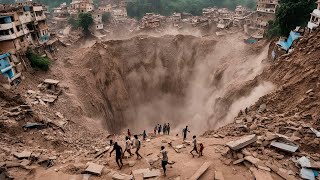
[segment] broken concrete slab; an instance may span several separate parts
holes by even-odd
[[[292,152],[290,153],[296,152],[299,147],[299,146],[292,143],[289,144],[288,142],[288,144],[286,143],[276,141],[272,141],[270,145],[277,148],[287,152]]]
[[[255,178],[255,180],[273,180],[273,178],[272,178],[270,173],[266,171],[264,171],[251,167],[250,170]]]
[[[14,156],[19,159],[29,158],[31,156],[32,152],[30,151],[25,150],[20,153],[17,152],[13,153]]]
[[[121,173],[116,173],[112,175],[112,179],[115,180],[132,180],[133,178],[133,176],[131,175],[129,175]]]
[[[145,179],[161,176],[159,175],[161,175],[161,171],[158,169],[152,169],[154,170],[150,170],[148,171],[143,173],[144,180]]]
[[[252,134],[252,135],[245,136],[240,139],[235,141],[231,141],[226,144],[229,147],[233,150],[238,150],[243,148],[257,141],[257,137],[256,134]]]
[[[233,166],[234,165],[238,164],[244,161],[243,157],[242,159],[239,159],[233,162]]]
[[[224,176],[223,176],[222,172],[218,171],[215,171],[215,173],[214,180],[224,180]]]
[[[132,170],[132,174],[135,180],[143,180],[144,173],[149,171],[149,169],[140,169],[136,170]]]
[[[245,157],[244,158],[244,159],[255,165],[256,164],[260,161],[259,159],[255,158],[252,156],[247,156]]]
[[[317,136],[315,137],[320,137],[320,132],[313,128],[310,128],[312,132]]]
[[[286,180],[295,180],[296,178],[292,176],[288,175],[288,174],[281,171],[280,171],[279,167],[276,166],[268,162],[266,162],[266,164],[270,169],[281,177]]]
[[[211,164],[211,162],[205,162],[195,173],[190,179],[191,180],[198,180],[207,170],[210,166]]]
[[[51,84],[56,85],[61,81],[50,79],[45,79],[43,82],[47,84]]]
[[[87,173],[97,175],[101,175],[102,169],[103,171],[104,166],[98,164],[92,163],[88,163],[88,166],[86,170],[84,171]]]
[[[300,171],[300,177],[303,179],[311,180],[315,180],[315,176],[313,170],[305,168],[302,168]]]
[[[128,163],[129,167],[133,167],[134,166],[136,162],[134,161],[129,161]]]

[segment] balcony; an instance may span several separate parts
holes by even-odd
[[[41,6],[34,6],[33,9],[35,11],[43,11],[43,7]]]
[[[36,16],[36,19],[35,17],[36,21],[41,21],[46,19],[46,16],[44,14],[40,16]]]
[[[307,28],[308,27],[309,29],[313,29],[319,26],[319,25],[313,22],[310,22],[309,20]]]
[[[15,34],[17,35],[15,36],[19,37],[24,35],[24,31],[22,30],[21,30]]]
[[[13,24],[12,23],[8,23],[6,24],[0,24],[0,30],[5,30],[13,28]]]
[[[19,16],[20,22],[23,24],[28,23],[33,21],[33,18],[31,16],[27,16],[23,15],[21,16]]]
[[[276,10],[275,8],[257,8],[257,11],[260,12],[271,13],[275,14]]]
[[[0,41],[12,40],[17,38],[18,37],[14,34],[9,34],[11,35],[4,35],[0,36]]]

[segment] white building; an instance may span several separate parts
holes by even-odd
[[[315,8],[311,14],[311,17],[309,22],[308,23],[308,28],[311,30],[319,26],[320,24],[320,0],[318,0],[317,3],[318,5],[316,10]]]

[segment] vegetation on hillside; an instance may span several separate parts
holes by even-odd
[[[28,50],[26,54],[26,55],[30,62],[32,67],[36,69],[39,69],[44,71],[48,71],[49,69],[49,67],[51,63],[50,59],[46,57],[43,57],[33,53],[29,50]]]
[[[93,18],[91,14],[87,13],[80,13],[78,16],[78,22],[79,28],[80,26],[83,30],[84,34],[88,35],[90,33],[89,29],[90,27],[93,23]]]
[[[310,14],[316,7],[316,0],[281,0],[280,2],[280,6],[277,11],[275,21],[273,21],[269,22],[269,28],[267,34],[268,37],[271,38],[277,36],[288,36],[289,32],[294,29],[295,29],[296,26],[306,26],[308,21],[310,18]]]
[[[170,15],[174,12],[186,12],[190,13],[194,15],[201,15],[203,8],[216,6],[219,7],[225,7],[230,9],[234,9],[238,5],[243,5],[252,9],[255,9],[256,4],[256,0],[173,0],[175,1],[169,0],[133,0],[129,2],[127,7],[128,15],[132,17],[141,18],[146,13],[154,12],[163,15]]]

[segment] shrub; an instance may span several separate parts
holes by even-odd
[[[48,71],[49,69],[49,67],[51,63],[50,59],[46,57],[42,57],[38,55],[33,53],[30,51],[27,52],[27,57],[31,63],[31,66],[34,68],[39,69],[44,71]]]

